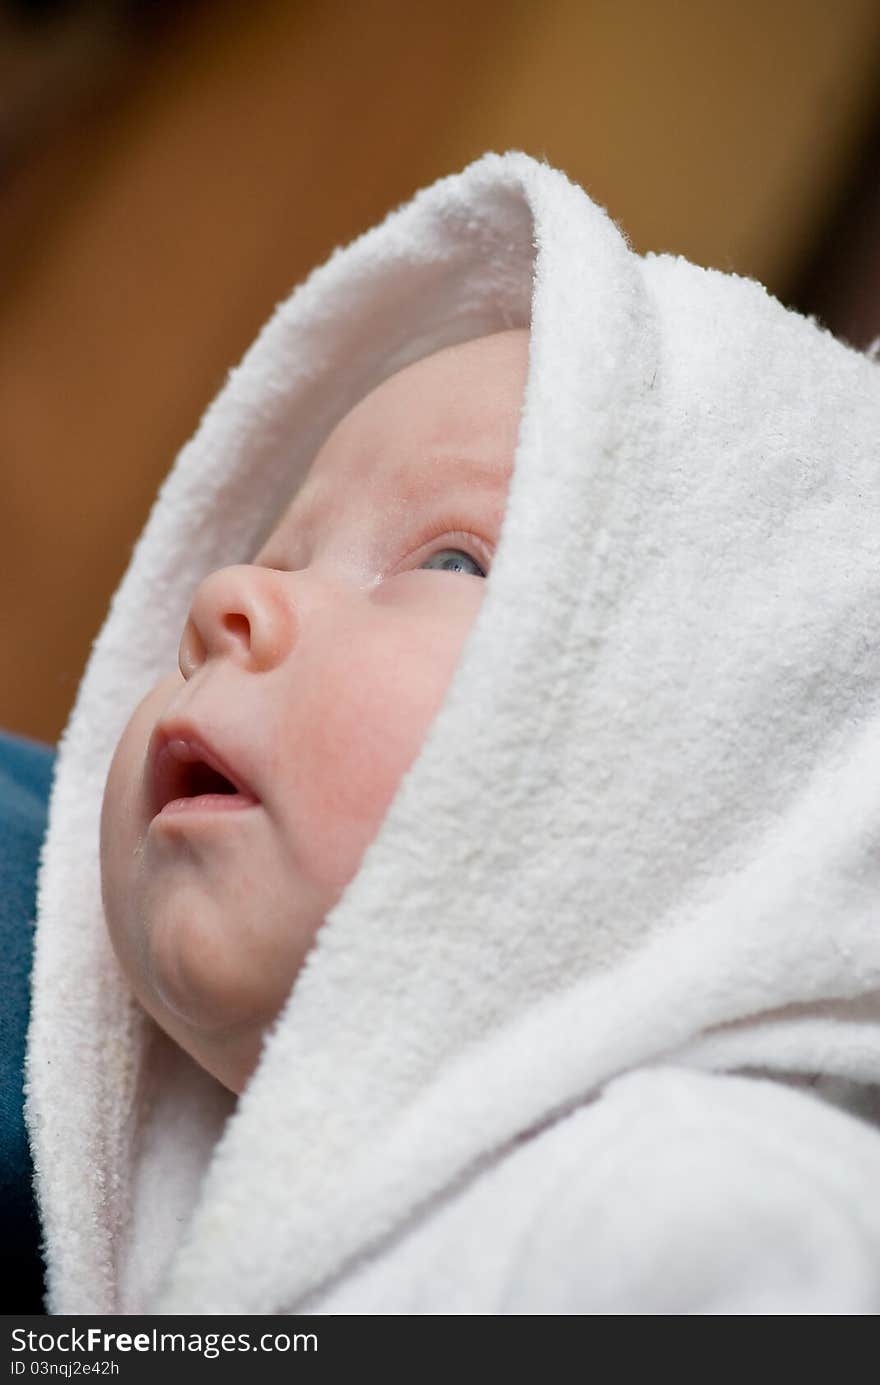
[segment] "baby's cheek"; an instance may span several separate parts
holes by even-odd
[[[372,827],[383,817],[403,772],[415,752],[419,719],[411,705],[402,705],[381,688],[361,688],[346,697],[337,699],[321,720],[313,746],[316,811],[330,821]]]
[[[364,852],[376,835],[406,768],[417,754],[416,727],[410,709],[399,710],[396,718],[388,718],[388,692],[359,690],[354,696],[346,694],[329,702],[306,749],[296,801],[297,836],[305,845],[308,873],[331,888],[342,889],[356,873]]]
[[[365,851],[377,834],[404,775],[417,759],[430,726],[444,698],[458,650],[435,644],[360,670],[360,676],[352,676],[351,667],[334,681],[334,695],[326,684],[320,707],[316,705],[310,720],[314,731],[303,746],[300,778],[290,789],[297,810],[297,839],[308,842],[308,871],[338,892],[355,876]]]

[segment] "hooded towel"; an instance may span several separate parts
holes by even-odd
[[[59,749],[40,869],[26,1107],[43,1225],[49,1313],[321,1313],[872,1312],[880,1307],[880,638],[880,368],[748,280],[665,255],[637,255],[603,209],[561,172],[516,152],[490,155],[421,192],[314,272],[274,313],[181,452],[162,487],[94,647]],[[356,876],[326,920],[238,1103],[164,1036],[131,998],[103,924],[98,848],[101,793],[115,745],[138,699],[172,668],[194,587],[208,572],[254,554],[335,424],[382,379],[444,346],[519,325],[530,327],[529,367],[509,501],[486,593],[445,699]]]

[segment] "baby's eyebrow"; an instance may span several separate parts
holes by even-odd
[[[431,493],[442,495],[454,485],[458,491],[464,491],[472,488],[502,494],[506,489],[509,477],[508,469],[495,460],[469,457],[461,454],[430,456],[421,467],[404,468],[398,476],[400,491],[409,499],[416,499]]]
[[[457,453],[453,455],[429,454],[421,464],[401,466],[391,480],[398,495],[408,501],[423,500],[433,502],[453,492],[458,496],[470,490],[492,493],[501,503],[505,497],[509,479],[509,468],[496,459],[478,458]],[[285,522],[295,530],[315,527],[324,517],[327,506],[322,491],[317,489],[307,498],[302,499],[303,491],[292,503]]]

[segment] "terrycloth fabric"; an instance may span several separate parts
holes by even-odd
[[[45,831],[54,756],[51,746],[0,730],[0,952],[3,968],[2,1002],[0,1006],[0,1222],[8,1267],[4,1297],[5,1312],[43,1313],[43,1269],[39,1249],[40,1231],[33,1188],[33,1168],[24,1119],[23,1073],[30,1006],[30,981],[39,853]]]
[[[880,464],[880,368],[778,303],[759,284],[665,255],[637,256],[603,210],[560,172],[515,153],[485,158],[426,190],[316,271],[276,312],[175,462],[97,640],[60,749],[40,889],[28,1098],[53,1312],[871,1312],[880,1307],[880,1137],[874,1100],[880,1076]],[[441,347],[501,328],[531,324],[530,364],[509,506],[483,603],[444,703],[357,876],[327,919],[238,1106],[144,1019],[128,995],[102,924],[98,858],[99,805],[112,750],[135,702],[173,663],[194,584],[211,569],[252,556],[328,432],[359,398],[398,368]]]

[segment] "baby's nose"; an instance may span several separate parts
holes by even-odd
[[[195,591],[180,643],[178,659],[181,675],[188,680],[209,657],[223,655],[255,671],[269,671],[280,663],[289,651],[295,637],[295,616],[274,571],[249,565],[236,565],[220,569],[205,577]]]

